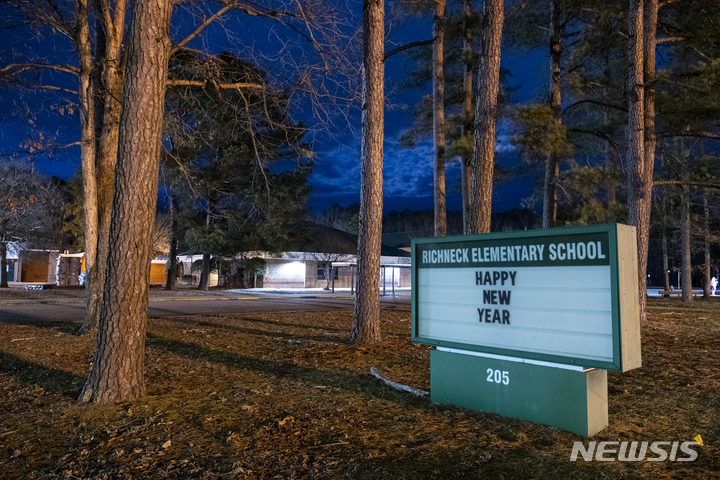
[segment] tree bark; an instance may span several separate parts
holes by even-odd
[[[709,209],[706,189],[703,189],[703,202],[704,224],[703,232],[704,240],[704,272],[703,291],[704,299],[709,299],[711,294],[711,265],[710,244],[709,240],[710,236],[710,224]]]
[[[691,254],[691,236],[689,187],[683,184],[681,199],[681,248],[682,252],[681,256],[682,280],[682,302],[693,302],[692,289],[692,277]]]
[[[198,287],[198,290],[209,291],[209,281],[211,266],[211,255],[208,253],[203,253],[201,268],[201,274]]]
[[[349,339],[351,343],[362,344],[372,344],[381,341],[379,289],[382,225],[383,183],[382,173],[383,165],[384,109],[384,0],[363,0],[363,58],[362,75],[363,79],[360,207],[358,245],[357,292],[355,298],[352,324]]]
[[[97,184],[95,158],[96,152],[94,93],[91,79],[93,64],[92,50],[89,35],[89,18],[87,0],[77,0],[75,14],[78,23],[76,33],[75,43],[77,47],[80,63],[78,99],[81,131],[81,165],[84,201],[83,205],[84,223],[86,279],[85,285],[87,312],[91,309],[92,294],[97,285],[95,278],[95,273],[97,269],[97,247],[98,227],[97,204]],[[84,324],[80,331],[85,333]]]
[[[664,275],[664,286],[666,291],[670,290],[669,266],[668,255],[668,250],[667,233],[663,225],[662,242],[663,263]]]
[[[647,294],[647,268],[649,248],[649,237],[651,210],[656,141],[655,124],[655,75],[657,22],[659,5],[658,0],[646,0],[644,15],[643,35],[644,53],[643,63],[644,75],[642,83],[644,84],[644,116],[643,179],[641,186],[639,202],[643,205],[638,211],[638,266],[641,314],[641,321],[646,320]]]
[[[80,330],[81,333],[92,332],[97,329],[105,280],[105,266],[107,262],[108,243],[113,197],[113,188],[117,158],[121,109],[120,100],[123,93],[122,52],[122,43],[125,24],[125,0],[118,0],[115,4],[114,17],[106,18],[102,14],[98,17],[104,36],[104,56],[101,60],[102,68],[101,86],[102,110],[101,134],[97,143],[95,175],[96,180],[95,207],[94,221],[97,225],[95,237],[86,237],[86,245],[93,243],[95,261],[91,268],[87,268],[88,274],[86,288],[88,305],[85,320]],[[89,256],[86,248],[86,263]],[[104,8],[109,8],[108,4],[104,2]],[[89,194],[85,192],[86,200]]]
[[[95,353],[87,382],[79,401],[102,403],[132,400],[144,394],[144,357],[153,229],[156,204],[165,90],[170,49],[169,28],[172,6],[171,0],[137,0],[133,7],[127,52],[128,59],[125,89],[123,93],[118,154],[115,177],[104,293]]]
[[[501,53],[501,43],[504,18],[504,4],[502,0],[486,0],[484,8],[483,28],[478,75],[478,87],[474,128],[474,145],[472,163],[470,233],[486,233],[490,231],[492,207],[492,199],[497,107]]]
[[[177,268],[178,226],[176,199],[170,186],[168,189],[170,199],[169,203],[171,222],[170,241],[169,264],[167,280],[165,290],[175,290],[177,274]]]
[[[7,274],[7,243],[4,241],[0,241],[0,288],[9,288]]]
[[[607,191],[607,205],[610,210],[616,206],[616,185],[614,176],[615,172],[615,154],[610,139],[604,140],[605,169],[610,177],[606,185]],[[603,93],[606,98],[612,76],[610,65],[609,53],[605,52],[603,59],[603,76],[606,86],[603,87]],[[603,122],[606,127],[610,125],[610,107],[603,107]]]
[[[198,290],[208,291],[209,289],[210,266],[211,254],[209,253],[203,253],[202,261],[201,266],[201,274],[198,286]],[[214,202],[208,197],[207,204],[206,229],[209,233],[209,229],[211,221],[211,209]]]
[[[99,267],[98,263],[97,252],[99,237],[99,223],[97,191],[97,167],[103,129],[104,111],[103,65],[107,54],[107,33],[105,28],[95,28],[95,51],[91,76],[93,96],[92,105],[94,121],[94,155],[92,170],[86,177],[91,178],[94,185],[92,194],[84,189],[84,203],[91,199],[92,205],[84,204],[85,221],[89,215],[95,224],[93,236],[85,231],[85,249],[86,273],[84,286],[85,290],[86,309],[84,320],[77,333],[83,334],[96,331],[100,300],[103,286],[99,282],[97,276]],[[84,182],[86,178],[85,166],[82,168]],[[97,18],[98,24],[102,25],[103,19]],[[99,8],[96,2],[94,7]]]
[[[433,44],[433,132],[434,154],[434,235],[437,237],[446,235],[446,192],[445,169],[445,128],[444,105],[444,60],[443,56],[445,21],[444,17],[445,11],[445,0],[435,0],[435,9],[433,17],[433,36],[435,40]]]
[[[644,124],[645,130],[644,135],[645,175],[652,187],[656,142],[655,121],[655,92],[657,29],[659,0],[646,0],[644,31]]]
[[[627,133],[628,147],[628,197],[629,223],[636,227],[636,232],[638,256],[638,267],[640,315],[641,322],[646,319],[647,294],[646,286],[647,282],[646,272],[647,266],[650,204],[650,198],[648,194],[652,188],[652,177],[648,180],[645,164],[644,143],[644,94],[643,81],[644,77],[643,68],[643,0],[630,0],[629,25],[629,33],[630,37],[629,46],[628,107],[629,112]]]
[[[472,31],[471,26],[472,4],[472,0],[465,0],[464,5],[464,44],[465,64],[463,84],[464,93],[463,106],[463,114],[462,137],[464,138],[473,133],[472,110]],[[461,178],[462,198],[463,220],[463,234],[471,234],[469,217],[470,211],[471,166],[471,155],[464,153],[461,159]]]
[[[95,150],[97,155],[100,150],[100,140],[102,136],[104,113],[103,65],[107,54],[107,34],[105,28],[95,28],[95,52],[93,62],[93,68],[91,76],[92,86],[94,95],[93,100],[95,127]]]
[[[550,38],[551,77],[549,103],[554,115],[553,122],[561,124],[561,103],[562,99],[561,90],[561,58],[562,52],[561,48],[562,28],[559,19],[558,0],[551,1],[552,8],[550,29],[551,33]],[[543,189],[543,211],[542,228],[551,228],[556,225],[557,215],[557,191],[556,184],[559,173],[559,156],[557,152],[550,152],[546,159]]]
[[[610,177],[609,181],[606,183],[607,193],[607,204],[608,208],[614,208],[617,202],[616,195],[616,185],[614,177],[615,171],[615,164],[613,148],[609,140],[604,141],[605,165],[605,170]],[[609,114],[608,109],[604,109],[603,114],[606,126],[609,122]]]

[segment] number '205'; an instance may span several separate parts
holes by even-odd
[[[509,374],[507,371],[493,370],[492,368],[488,368],[487,371],[488,374],[487,379],[488,382],[501,384],[508,385],[509,383]]]

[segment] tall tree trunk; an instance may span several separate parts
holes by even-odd
[[[484,9],[480,62],[478,73],[478,87],[474,128],[474,147],[472,161],[471,202],[470,229],[472,233],[486,233],[490,231],[491,220],[494,159],[496,136],[496,123],[500,68],[502,31],[504,19],[504,0],[485,0]]]
[[[640,318],[643,322],[646,318],[647,294],[647,276],[646,278],[649,232],[650,200],[648,193],[652,188],[652,177],[648,179],[645,166],[644,141],[644,120],[643,53],[643,0],[630,0],[629,25],[630,42],[629,59],[628,98],[629,108],[627,133],[628,147],[628,197],[629,223],[636,227],[638,258],[638,267]]]
[[[95,150],[97,156],[100,151],[100,141],[102,134],[104,115],[104,99],[103,76],[103,65],[107,56],[107,43],[106,28],[95,28],[95,52],[93,62],[93,67],[91,77],[93,91],[94,95],[93,100],[95,128]]]
[[[92,171],[87,177],[92,177],[94,188],[94,193],[84,192],[84,201],[92,200],[92,208],[84,204],[86,219],[89,214],[95,224],[93,236],[86,233],[84,238],[86,267],[85,288],[86,310],[83,323],[79,329],[79,333],[83,334],[96,331],[100,300],[103,286],[97,278],[99,268],[97,254],[99,235],[99,219],[97,189],[97,167],[101,150],[104,116],[104,106],[103,67],[107,54],[107,29],[102,27],[103,17],[98,17],[99,28],[95,28],[95,52],[91,77],[93,95],[94,137],[95,141]],[[83,166],[83,179],[86,178]],[[99,8],[99,4],[95,3],[95,7]]]
[[[106,278],[95,353],[87,382],[80,397],[80,401],[102,403],[132,400],[144,394],[144,359],[153,228],[156,205],[165,89],[170,48],[169,31],[172,4],[171,0],[137,0],[133,6],[127,54],[128,58],[125,89],[123,93],[119,145],[113,197]]]
[[[559,125],[561,121],[561,56],[562,52],[561,48],[562,28],[559,20],[560,16],[558,9],[558,0],[551,1],[552,8],[550,29],[551,33],[550,38],[551,77],[549,103],[554,115],[554,122]],[[556,184],[559,173],[559,156],[557,152],[550,152],[546,159],[543,189],[543,211],[542,228],[551,228],[556,225],[557,215],[557,191]]]
[[[372,344],[381,341],[379,289],[382,226],[383,180],[384,92],[384,0],[363,0],[363,65],[362,69],[363,85],[362,114],[361,169],[359,227],[357,258],[357,292],[355,298],[353,317],[349,339],[351,343],[364,344]]]
[[[464,5],[464,49],[465,61],[463,85],[464,94],[463,105],[463,114],[462,137],[465,138],[473,133],[472,110],[472,30],[471,26],[472,4],[472,0],[465,0]],[[469,217],[470,211],[471,166],[471,155],[467,153],[463,153],[461,160],[461,177],[463,220],[463,234],[471,234]]]
[[[445,21],[444,17],[446,0],[435,0],[435,9],[433,18],[433,124],[434,162],[434,233],[436,237],[446,235],[447,228],[446,221],[446,192],[445,169],[445,128],[444,105],[444,61],[443,54]]]
[[[645,129],[644,136],[644,153],[645,157],[644,164],[646,178],[651,182],[654,168],[656,143],[655,120],[655,93],[657,30],[659,0],[646,0],[644,31],[644,125]],[[649,190],[651,191],[652,183],[650,183]]]
[[[9,288],[7,274],[7,242],[3,241],[0,241],[0,288]]]
[[[605,170],[610,178],[606,184],[607,194],[607,205],[609,209],[614,208],[617,202],[616,197],[616,187],[614,175],[615,173],[615,162],[613,149],[609,140],[604,141],[605,165]],[[607,126],[609,122],[609,113],[606,107],[603,111],[604,122]]]
[[[616,185],[614,176],[615,172],[615,154],[610,139],[604,141],[605,170],[610,178],[606,183],[607,195],[607,205],[609,209],[616,207]],[[604,98],[607,98],[607,94],[612,77],[610,65],[609,53],[606,51],[603,56],[603,76],[605,85],[602,90]],[[608,128],[610,123],[610,110],[607,106],[602,109],[603,115],[603,124]]]
[[[662,242],[663,263],[664,275],[664,285],[665,291],[670,291],[670,277],[668,255],[668,248],[667,233],[663,225]]]
[[[682,252],[681,256],[682,280],[682,302],[692,302],[693,298],[692,293],[692,286],[691,245],[691,234],[690,211],[690,192],[688,186],[682,184],[681,207],[681,246]]]
[[[95,95],[93,91],[91,78],[93,66],[92,50],[89,35],[89,17],[87,0],[77,0],[75,13],[78,23],[75,42],[77,46],[80,62],[79,89],[79,107],[81,131],[81,165],[84,201],[83,205],[84,221],[85,255],[86,270],[87,274],[85,284],[87,309],[90,310],[93,289],[98,288],[94,275],[97,269],[97,240],[98,232],[96,167],[95,160],[96,155],[95,118]]]
[[[704,274],[703,291],[704,299],[709,299],[711,292],[711,265],[710,244],[709,240],[710,236],[710,228],[709,209],[706,189],[703,189],[703,202],[704,224],[703,232],[704,240]]]
[[[210,253],[203,253],[202,261],[201,266],[201,274],[198,286],[198,290],[208,291],[209,287],[210,267],[210,263],[211,257]],[[212,200],[208,198],[208,208],[206,218],[206,229],[209,233],[209,229],[211,221],[211,209],[213,204]]]
[[[113,188],[117,158],[121,109],[120,101],[123,93],[122,52],[122,43],[125,24],[125,0],[118,0],[115,4],[114,12],[110,12],[108,3],[102,2],[103,9],[107,9],[106,14],[99,17],[101,28],[105,33],[104,40],[104,57],[102,61],[102,129],[97,145],[95,174],[96,178],[96,211],[94,220],[97,225],[97,234],[90,239],[86,234],[86,246],[90,241],[94,246],[96,260],[92,267],[87,269],[88,274],[86,288],[88,306],[84,323],[80,329],[81,333],[96,331],[100,314],[105,277],[105,266],[107,262],[108,244],[113,196]]]
[[[641,311],[641,321],[646,320],[647,292],[647,268],[649,248],[649,235],[652,205],[652,191],[654,171],[656,139],[655,126],[655,76],[657,22],[659,5],[658,0],[646,0],[644,15],[643,37],[644,53],[643,63],[644,73],[643,81],[644,87],[644,150],[643,173],[644,179],[642,183],[640,202],[644,205],[639,213],[641,217],[638,224],[643,229],[638,228],[638,265]]]
[[[178,262],[177,264],[178,231],[177,233],[178,225],[176,198],[172,191],[172,187],[168,187],[170,199],[169,203],[171,222],[170,240],[169,265],[165,290],[175,290]]]
[[[211,255],[208,253],[203,253],[202,261],[201,266],[201,274],[198,287],[198,290],[209,291],[209,280],[211,268]]]

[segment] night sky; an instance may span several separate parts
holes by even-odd
[[[392,107],[387,109],[385,119],[384,196],[384,211],[433,208],[432,138],[422,139],[414,149],[400,148],[398,137],[413,124],[412,111],[422,96],[430,93],[430,84],[423,90],[399,90],[396,86],[412,66],[404,53],[390,58],[386,65],[386,94]],[[52,139],[59,146],[79,141],[79,121],[75,109],[69,114],[73,94],[50,94],[2,88],[0,98],[0,153],[6,156],[18,151],[28,151],[27,140]],[[360,119],[357,113],[351,117],[352,124],[328,135],[319,134],[312,137],[316,158],[310,181],[313,188],[310,200],[311,211],[322,211],[335,202],[345,206],[359,201],[360,156]],[[3,14],[1,24],[0,62],[4,65],[25,59],[76,63],[71,44],[58,35],[47,34],[39,35],[23,27],[17,27]],[[208,48],[215,53],[225,50],[242,52],[244,48],[277,49],[277,26],[267,27],[269,22],[239,15],[207,29],[204,36],[194,41],[193,48]],[[531,79],[546,77],[547,56],[538,50],[519,56],[505,49],[501,65],[511,73],[510,82],[518,88],[511,100],[514,104],[540,98],[545,88]],[[38,171],[66,179],[79,168],[79,146],[56,150],[50,159],[47,155],[31,156]],[[494,211],[502,211],[520,206],[521,200],[533,192],[533,180],[527,176],[504,181],[495,188]],[[413,41],[428,39],[431,34],[431,18],[415,18],[401,23],[393,23],[387,49]],[[509,143],[509,127],[501,122],[498,126],[497,163],[506,168],[516,167],[521,160]],[[447,206],[449,210],[461,210],[458,159],[447,159]],[[180,39],[194,28],[192,19],[177,11],[173,19],[173,38]],[[75,89],[77,81],[70,75],[44,72],[39,77],[43,82]],[[361,12],[358,8],[355,19],[359,25]]]

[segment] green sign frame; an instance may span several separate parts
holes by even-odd
[[[617,224],[600,225],[468,235],[413,239],[412,244],[411,336],[414,343],[539,361],[615,371],[627,371],[641,366],[639,320],[639,309],[636,236],[634,227]],[[565,241],[584,238],[589,234],[607,234],[608,244],[607,261],[610,267],[612,326],[612,362],[576,357],[524,351],[457,342],[419,336],[418,300],[418,274],[420,267],[420,253],[430,247],[447,248],[448,244],[460,244],[467,245],[487,242],[502,241],[506,243],[521,242],[534,239],[541,243],[549,237],[561,237]],[[466,268],[479,265],[459,264],[445,266]],[[491,268],[496,265],[489,263],[482,268]]]

